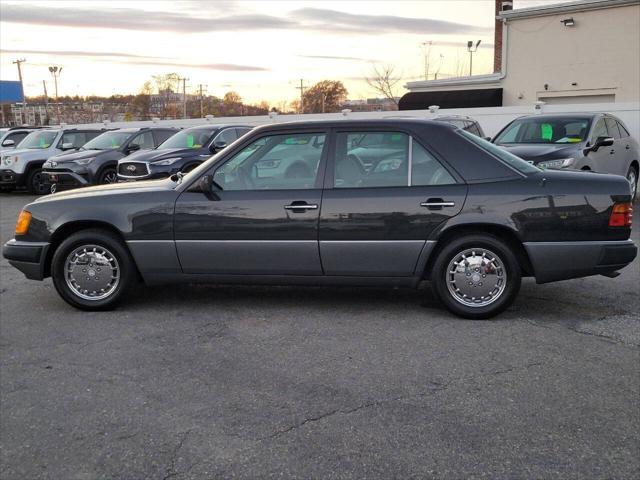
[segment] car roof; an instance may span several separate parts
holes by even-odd
[[[254,128],[250,125],[236,124],[203,124],[199,125],[190,127],[183,129],[186,131],[197,129],[206,129],[204,128],[215,130],[215,129],[230,128],[232,127],[237,128]]]
[[[342,119],[320,120],[304,120],[287,122],[263,125],[257,128],[261,130],[265,130],[307,128],[329,128],[333,127],[340,128],[357,128],[380,127],[387,127],[392,128],[400,125],[404,126],[423,127],[427,125],[436,128],[443,128],[454,129],[457,128],[443,122],[436,122],[432,120],[412,117],[413,118],[371,119]]]
[[[599,112],[595,113],[583,113],[560,113],[538,114],[534,114],[521,116],[516,119],[535,118],[542,118],[540,119],[549,118],[568,118],[591,119],[597,116],[605,115]]]

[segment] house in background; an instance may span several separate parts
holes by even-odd
[[[640,0],[585,0],[520,9],[511,9],[511,1],[496,0],[497,21],[496,25],[494,54],[499,70],[492,74],[445,79],[409,82],[405,87],[410,91],[400,99],[399,110],[427,109],[430,105],[438,105],[442,108],[457,108],[528,105],[541,101],[550,104],[569,104],[631,102],[640,102]]]

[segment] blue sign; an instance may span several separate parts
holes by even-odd
[[[19,81],[4,81],[0,80],[0,103],[15,103],[24,101],[24,96],[22,86]]]

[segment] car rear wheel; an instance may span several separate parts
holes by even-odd
[[[443,304],[452,312],[462,317],[472,319],[483,319],[493,317],[507,308],[514,300],[519,290],[521,282],[521,271],[516,257],[508,245],[497,237],[483,234],[466,235],[449,243],[440,251],[434,265],[431,278],[434,291]]]
[[[98,180],[98,184],[110,184],[118,182],[118,177],[116,169],[112,168],[108,168],[103,170],[100,175]]]
[[[56,250],[52,260],[52,276],[55,288],[63,299],[74,307],[84,310],[106,310],[114,308],[135,281],[136,275],[135,266],[127,249],[115,235],[107,231],[94,229],[81,231],[64,240]]]
[[[44,174],[41,168],[35,168],[30,171],[27,177],[26,184],[27,189],[29,193],[37,195],[43,195],[49,193],[49,189],[48,185],[44,182]]]
[[[632,201],[634,200],[637,192],[638,178],[638,172],[634,166],[631,166],[627,174],[627,178],[630,184],[631,188]]]

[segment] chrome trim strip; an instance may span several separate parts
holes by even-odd
[[[127,240],[126,243],[174,243],[174,240],[157,240],[153,239],[155,240]]]
[[[253,243],[257,244],[272,243],[278,244],[279,243],[289,243],[312,244],[317,244],[318,240],[251,240],[244,240],[206,239],[196,240],[175,240],[176,243],[248,243]]]
[[[562,245],[576,245],[580,246],[591,245],[630,245],[635,244],[631,238],[626,240],[608,241],[572,241],[550,242],[546,241],[536,242],[523,242],[524,245],[540,245],[544,246],[547,245],[551,246]]]
[[[318,209],[318,205],[316,204],[304,204],[302,205],[286,205],[285,204],[284,209],[289,210],[303,209],[310,210],[314,210]]]

